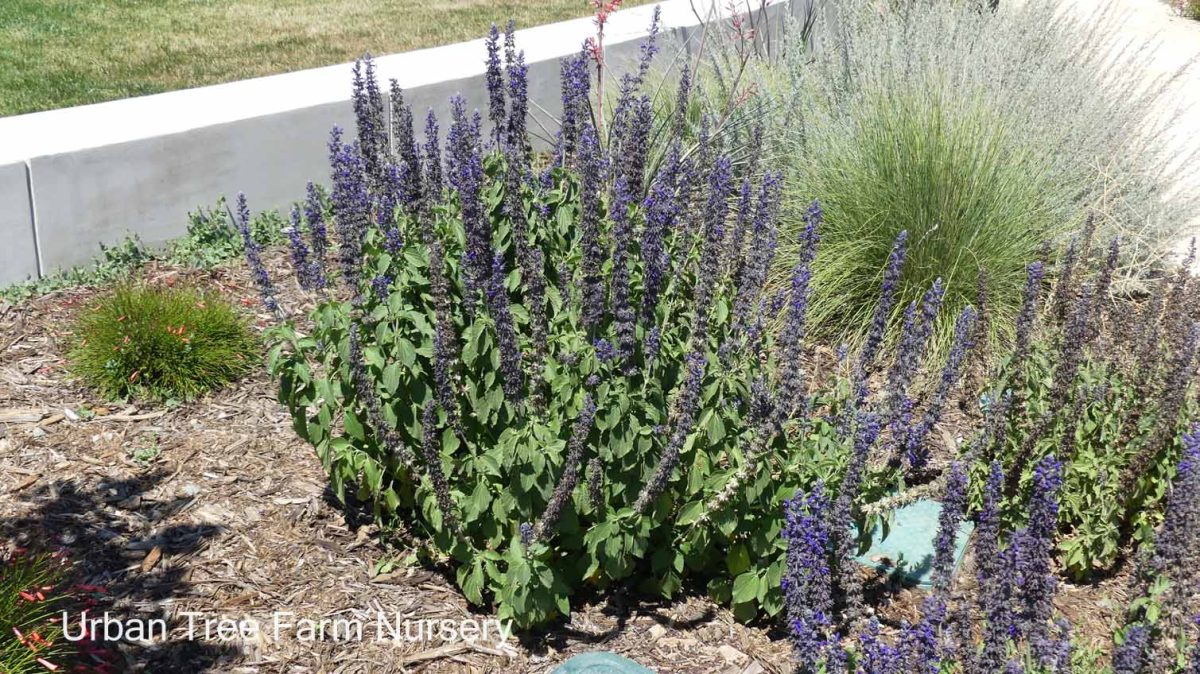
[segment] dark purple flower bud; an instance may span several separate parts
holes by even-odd
[[[688,369],[686,377],[678,386],[672,414],[670,436],[653,475],[640,492],[634,506],[635,511],[645,514],[665,489],[680,460],[680,453],[687,438],[694,429],[706,367],[706,361],[701,353],[691,353],[687,359]]]
[[[326,261],[329,244],[328,233],[325,221],[322,195],[314,183],[310,182],[307,185],[307,198],[305,204],[305,219],[307,223],[312,244],[313,261],[319,281],[317,288],[324,288],[326,284]]]
[[[533,544],[534,540],[534,533],[533,526],[527,522],[523,522],[518,526],[519,534],[519,538],[523,547],[527,548]]]
[[[485,179],[477,120],[469,121],[466,114],[465,103],[461,96],[455,96],[451,100],[453,122],[448,137],[450,160],[449,183],[458,193],[466,239],[465,270],[471,289],[488,288],[493,255],[490,223],[483,204],[482,191]],[[473,295],[464,295],[464,300],[469,307],[477,298]]]
[[[599,375],[593,373],[585,380],[585,384],[586,388],[591,389],[595,389],[600,383],[600,379]]]
[[[544,512],[535,530],[535,540],[545,540],[555,529],[578,482],[588,439],[597,409],[592,397],[589,393],[584,399],[582,408],[573,426],[567,456],[564,463],[563,470]]]
[[[495,145],[500,144],[505,126],[506,114],[506,102],[504,81],[501,68],[500,53],[500,37],[498,27],[493,22],[485,42],[487,52],[486,69],[486,83],[489,100],[489,119],[492,124],[492,138]]]
[[[733,312],[735,325],[744,331],[751,320],[751,315],[757,305],[777,248],[776,216],[782,188],[782,173],[766,173],[763,178],[759,191],[757,207],[753,217],[750,252],[739,274]],[[813,225],[814,236],[819,225]],[[815,248],[815,237],[812,244]]]
[[[617,346],[626,369],[631,367],[635,349],[635,317],[630,298],[630,279],[629,248],[633,233],[633,227],[629,214],[629,209],[633,200],[625,176],[619,176],[614,183],[612,199],[609,210],[609,215],[612,222],[612,239],[613,243],[612,272],[610,279],[610,304],[616,319]]]
[[[604,507],[603,480],[603,465],[598,457],[594,457],[589,461],[588,468],[588,489],[589,503],[592,509],[599,511]]]
[[[902,657],[898,648],[889,644],[881,638],[879,621],[873,618],[863,632],[859,634],[859,641],[861,649],[860,662],[860,671],[871,674],[906,674]]]
[[[1000,671],[1007,657],[1007,641],[1012,628],[1012,594],[1014,590],[1012,576],[1004,567],[999,541],[1001,523],[1000,510],[1003,495],[1004,473],[999,461],[992,461],[984,492],[983,505],[978,517],[976,532],[975,555],[979,590],[978,603],[985,620],[983,635],[983,648],[979,661],[979,671]]]
[[[1051,312],[1060,319],[1067,315],[1067,307],[1073,297],[1075,289],[1074,280],[1074,273],[1079,255],[1077,239],[1073,237],[1063,258],[1059,264],[1058,277],[1054,287],[1050,302]]]
[[[433,361],[434,383],[438,401],[446,415],[449,426],[459,432],[459,415],[453,380],[453,372],[459,361],[456,335],[454,331],[453,313],[449,282],[445,269],[445,256],[443,246],[439,238],[433,236],[429,242],[430,280],[435,312],[434,357]]]
[[[493,320],[501,353],[501,371],[503,375],[503,386],[507,401],[516,404],[523,400],[523,373],[521,365],[521,355],[515,325],[510,309],[508,294],[505,283],[507,275],[503,255],[497,251],[492,260],[490,281],[487,294],[487,308]]]
[[[261,259],[261,246],[254,238],[251,231],[249,211],[244,193],[239,193],[237,197],[237,213],[235,217],[231,214],[242,237],[244,248],[244,253],[251,271],[252,276],[259,291],[260,297],[266,309],[273,314],[279,315],[280,308],[275,296],[275,291],[269,275]]]
[[[1025,360],[1028,356],[1037,315],[1037,303],[1044,272],[1044,268],[1041,262],[1032,262],[1026,268],[1027,278],[1024,290],[1022,308],[1016,322],[1016,335],[1013,356],[1010,362],[1010,367],[1019,377]]]
[[[1052,644],[1047,630],[1053,613],[1052,600],[1056,592],[1057,580],[1052,568],[1058,522],[1058,492],[1063,482],[1063,466],[1052,454],[1036,464],[1028,507],[1029,516],[1025,527],[1014,534],[1014,539],[1019,541],[1020,554],[1015,556],[1016,565],[1008,570],[1019,575],[1020,583],[1017,597],[1021,610],[1018,616],[1018,631],[1027,636],[1033,646],[1038,662],[1046,662],[1054,657],[1048,649]]]
[[[589,124],[585,124],[581,132],[579,146],[579,164],[581,173],[579,242],[582,258],[581,266],[582,276],[581,282],[583,321],[586,328],[593,332],[599,329],[604,317],[605,305],[605,291],[602,273],[602,266],[607,255],[605,247],[601,239],[601,199],[604,162],[595,129]]]
[[[505,144],[514,152],[527,160],[528,154],[526,135],[528,108],[528,67],[525,61],[524,52],[517,52],[515,45],[515,23],[510,20],[505,33],[505,57],[508,80],[508,91],[510,100],[506,128]],[[525,171],[529,168],[524,166]]]
[[[440,146],[438,121],[432,109],[427,112],[425,131],[426,141],[424,148],[424,164],[426,190],[431,199],[435,201],[440,199],[444,187],[442,169],[442,155]]]

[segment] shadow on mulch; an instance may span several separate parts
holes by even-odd
[[[137,526],[136,516],[122,517],[120,508],[148,500],[150,492],[168,476],[161,470],[129,479],[99,484],[95,490],[84,489],[73,479],[61,479],[23,495],[22,501],[35,506],[25,517],[0,519],[0,537],[32,549],[63,550],[76,568],[75,582],[102,587],[104,600],[89,613],[91,617],[101,617],[105,612],[118,619],[164,620],[169,638],[140,645],[127,642],[99,644],[117,652],[116,663],[124,671],[171,672],[196,672],[219,671],[223,659],[239,655],[239,649],[188,637],[186,620],[170,617],[169,602],[189,594],[188,566],[176,563],[157,565],[168,554],[173,561],[199,551],[207,540],[220,533],[221,527],[202,525],[175,525],[157,529],[153,524],[191,505],[193,498],[175,497],[157,502],[143,526]]]

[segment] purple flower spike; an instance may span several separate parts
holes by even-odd
[[[287,231],[292,262],[300,287],[306,290],[313,290],[320,286],[317,280],[319,273],[315,262],[310,261],[310,251],[302,236],[301,229],[302,218],[299,206],[294,206],[291,213],[291,225]]]
[[[274,314],[278,314],[280,309],[270,277],[261,259],[261,246],[252,235],[250,227],[250,217],[245,194],[240,192],[237,197],[237,213],[234,219],[243,240],[244,252],[263,303],[266,309]]]
[[[333,187],[331,197],[333,219],[339,239],[339,255],[344,281],[353,292],[357,293],[361,260],[362,239],[370,224],[371,201],[366,182],[366,168],[358,144],[342,145],[341,140],[341,129],[334,127],[329,145],[331,156]]]
[[[579,243],[582,253],[581,269],[583,321],[587,329],[593,332],[599,329],[604,317],[605,305],[605,292],[601,268],[607,255],[604,245],[601,240],[601,195],[604,170],[604,160],[595,129],[589,123],[583,127],[579,144],[579,162],[581,173],[581,195],[580,236]]]
[[[706,361],[701,353],[693,353],[688,356],[687,363],[688,368],[687,375],[677,388],[672,425],[667,445],[664,449],[654,473],[639,494],[634,506],[634,510],[643,514],[647,512],[666,488],[675,469],[680,461],[680,454],[687,438],[695,427],[697,410],[706,369]]]
[[[490,281],[487,292],[487,308],[494,321],[501,354],[501,368],[506,399],[515,404],[523,400],[523,374],[521,364],[521,354],[514,322],[510,309],[508,294],[505,284],[507,274],[503,256],[498,251],[492,259]]]
[[[895,240],[885,269],[879,297],[865,343],[860,354],[856,375],[856,397],[865,398],[865,380],[870,373],[879,350],[882,345],[887,326],[895,300],[907,251],[908,231],[901,231]]]
[[[506,118],[506,106],[505,89],[500,60],[500,33],[494,22],[485,41],[487,53],[486,68],[486,83],[489,100],[489,119],[492,124],[492,137],[494,145],[499,145],[504,131]]]

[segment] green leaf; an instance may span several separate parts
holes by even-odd
[[[756,599],[759,591],[759,576],[753,571],[747,571],[737,576],[734,580],[732,591],[732,601],[736,603],[748,602]]]

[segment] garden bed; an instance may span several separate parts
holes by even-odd
[[[80,566],[85,583],[107,586],[113,609],[143,616],[169,616],[177,622],[168,643],[121,646],[126,663],[151,671],[249,671],[376,671],[386,663],[399,671],[473,672],[502,670],[544,672],[574,654],[600,649],[617,652],[664,672],[754,671],[752,660],[768,671],[787,671],[789,644],[763,626],[740,625],[727,611],[698,596],[663,605],[621,592],[594,598],[573,613],[571,622],[522,641],[512,638],[510,650],[437,642],[392,644],[300,643],[294,639],[237,645],[186,639],[186,611],[234,617],[292,610],[298,617],[364,614],[380,607],[413,620],[480,618],[443,574],[406,565],[372,578],[380,560],[403,557],[404,548],[387,550],[374,527],[341,510],[328,495],[325,476],[312,448],[297,438],[265,372],[227,389],[181,406],[140,408],[101,401],[72,381],[64,368],[64,341],[74,314],[97,297],[95,288],[64,289],[0,311],[0,414],[21,410],[40,417],[38,421],[0,424],[0,494],[0,538],[65,547]],[[222,291],[250,313],[260,308],[248,272],[240,262],[207,273],[154,265],[141,274],[153,282],[197,282]],[[281,250],[269,256],[271,266],[286,264]],[[284,293],[284,305],[294,307],[301,298]],[[63,413],[97,412],[74,420]]]

